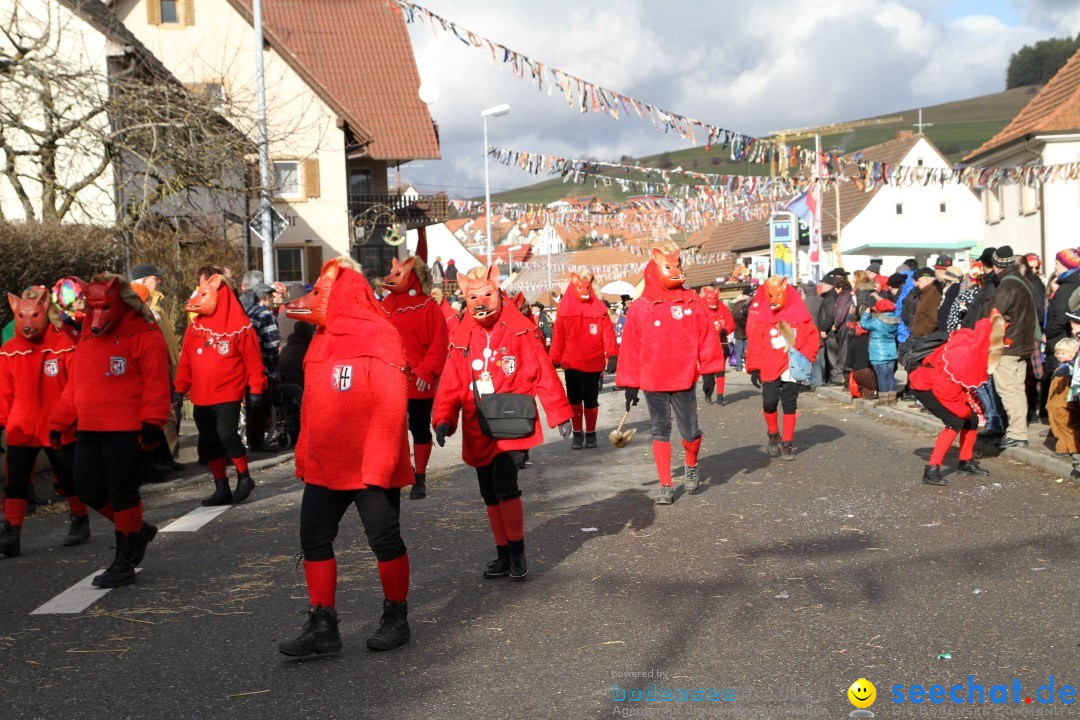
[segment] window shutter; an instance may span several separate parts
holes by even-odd
[[[147,20],[150,25],[161,25],[161,13],[160,0],[147,0]]]
[[[306,245],[304,249],[305,251],[305,282],[314,284],[317,281],[323,264],[323,247],[320,245]]]
[[[319,161],[316,157],[304,160],[302,164],[303,168],[302,173],[303,191],[305,198],[316,198],[320,196]]]
[[[191,26],[195,24],[194,4],[196,0],[182,0],[182,14],[181,21],[184,26]]]

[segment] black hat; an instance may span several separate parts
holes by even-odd
[[[935,272],[933,268],[927,267],[923,267],[915,271],[913,275],[913,279],[917,280],[923,277],[928,277],[932,278],[935,277]]]
[[[850,272],[843,268],[834,268],[833,270],[829,271],[828,275],[834,275],[846,277],[850,275]]]
[[[947,268],[953,266],[953,258],[948,255],[943,254],[938,256],[938,257],[934,264],[934,268]]]
[[[983,267],[988,269],[991,267],[993,258],[996,248],[990,247],[985,249],[979,259],[979,261],[983,266]]]
[[[995,267],[1000,268],[1007,268],[1017,264],[1017,259],[1013,252],[1012,247],[1007,245],[999,247],[992,255],[992,262]]]
[[[910,258],[905,260],[903,264],[907,266],[910,270],[914,271],[919,269],[918,261],[913,258]]]
[[[882,266],[881,262],[871,262],[866,269],[869,273],[870,272],[877,274],[881,274],[881,266]]]
[[[132,280],[139,280],[146,277],[155,276],[160,277],[164,275],[164,271],[157,268],[152,264],[148,263],[143,263],[132,269],[131,274]]]
[[[908,277],[902,273],[898,272],[889,276],[887,280],[887,285],[891,288],[898,289],[903,287]]]
[[[256,298],[261,299],[271,295],[274,293],[274,289],[269,283],[261,282],[251,289],[253,294]]]

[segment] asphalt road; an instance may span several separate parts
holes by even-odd
[[[341,577],[337,599],[345,650],[339,658],[290,663],[276,652],[276,642],[299,633],[306,601],[302,570],[296,563],[300,487],[290,464],[259,473],[254,497],[192,533],[162,533],[150,547],[137,585],[110,591],[82,614],[30,615],[33,610],[109,562],[112,529],[95,516],[89,545],[60,548],[67,516],[42,514],[26,522],[21,559],[0,559],[0,718],[546,718],[655,717],[674,708],[681,716],[762,718],[794,713],[811,717],[847,717],[847,686],[862,676],[877,684],[877,717],[926,709],[927,705],[893,705],[891,687],[975,682],[984,685],[1022,683],[1021,703],[1054,675],[1056,688],[1080,685],[1080,493],[1076,486],[1001,459],[985,460],[990,479],[950,476],[950,487],[934,489],[919,482],[933,435],[855,414],[852,410],[803,394],[795,463],[767,459],[757,392],[742,377],[729,382],[728,406],[701,406],[703,488],[665,508],[653,505],[656,488],[644,407],[634,410],[639,435],[626,450],[573,451],[552,432],[522,477],[530,574],[527,582],[484,581],[479,574],[494,550],[472,470],[462,465],[456,439],[433,455],[428,500],[403,503],[403,530],[412,561],[411,645],[389,653],[370,653],[363,647],[381,608],[377,575],[356,515],[347,516],[337,547]],[[646,688],[651,682],[670,688],[718,688],[724,700],[667,704],[613,700],[613,686]],[[196,507],[207,483],[148,498],[147,517],[162,526]],[[601,427],[610,431],[621,414],[621,396],[602,395]],[[951,717],[975,717],[975,708],[945,701]],[[1054,704],[1064,717],[1080,717],[1080,707]]]

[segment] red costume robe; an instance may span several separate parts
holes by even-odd
[[[223,285],[218,291],[217,306],[213,314],[208,316],[195,315],[184,336],[175,381],[175,390],[188,395],[194,405],[205,406],[242,401],[248,388],[252,394],[262,394],[267,388],[267,381],[258,337],[235,294]]]
[[[762,284],[753,297],[747,318],[747,346],[745,364],[747,372],[759,370],[761,382],[769,382],[780,378],[788,368],[788,352],[779,323],[784,322],[794,334],[794,347],[810,361],[814,362],[820,347],[820,335],[801,297],[795,289],[787,286],[784,307],[774,311],[771,307],[767,288]]]
[[[414,272],[410,271],[408,289],[405,293],[391,293],[382,300],[381,307],[399,333],[406,352],[411,373],[408,390],[408,399],[426,399],[435,397],[437,383],[446,360],[448,341],[448,327],[443,312],[430,296],[422,292],[420,283]],[[417,389],[415,381],[417,377],[422,378],[430,387],[424,391]]]
[[[9,445],[31,447],[49,447],[50,418],[61,397],[68,380],[76,346],[68,332],[49,324],[37,343],[17,334],[0,348],[0,427],[6,428],[6,438]],[[67,428],[63,434],[61,444],[74,442],[74,428]]]
[[[607,357],[619,354],[613,326],[606,307],[596,294],[592,293],[590,301],[583,303],[573,291],[565,293],[558,307],[551,349],[552,362],[565,368],[586,372],[599,372],[605,369]]]

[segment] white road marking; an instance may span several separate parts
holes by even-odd
[[[77,614],[82,612],[104,596],[111,589],[94,587],[91,583],[94,577],[106,571],[104,567],[91,574],[70,588],[64,591],[30,613],[32,615],[55,614]],[[142,568],[136,568],[136,573],[141,572]]]
[[[224,506],[197,507],[160,530],[160,532],[195,532],[231,507],[229,504]]]

